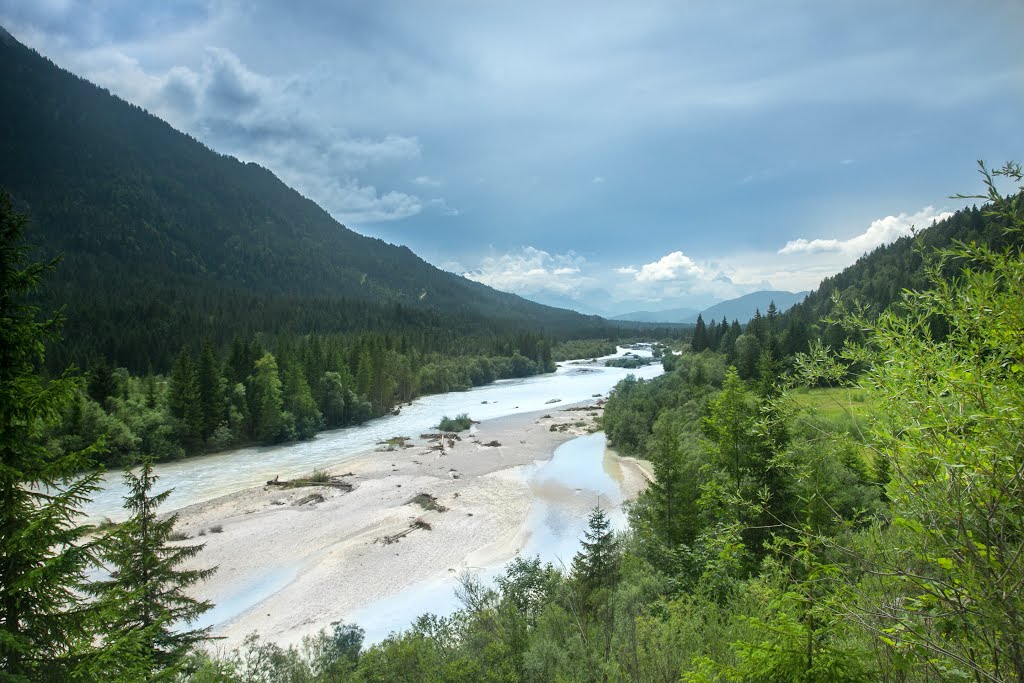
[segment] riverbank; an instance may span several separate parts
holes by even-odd
[[[205,621],[215,624],[214,634],[225,638],[215,646],[232,648],[254,629],[267,639],[284,644],[294,643],[365,605],[394,595],[411,586],[479,566],[492,566],[512,557],[525,541],[524,526],[534,495],[523,473],[537,462],[550,459],[557,445],[594,430],[602,409],[595,401],[489,420],[453,440],[424,439],[418,434],[393,434],[410,438],[403,443],[386,444],[325,470],[353,486],[351,491],[338,487],[317,486],[288,489],[270,485],[244,490],[180,509],[176,529],[207,546],[196,559],[196,566],[219,565],[219,571],[195,592],[218,605]],[[646,483],[642,472],[624,459],[622,485],[626,497],[633,497]],[[423,502],[432,510],[412,500],[421,494]]]

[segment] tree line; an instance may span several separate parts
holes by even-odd
[[[172,675],[190,681],[691,681],[1016,681],[1024,678],[1024,563],[1024,452],[1020,436],[1024,411],[1024,352],[1021,345],[1024,280],[1024,201],[1000,196],[985,168],[991,210],[1014,238],[1007,248],[964,243],[923,255],[928,284],[879,315],[839,309],[835,318],[849,334],[841,350],[816,341],[787,363],[777,363],[766,331],[754,372],[748,376],[717,349],[663,355],[667,374],[650,381],[626,379],[610,395],[603,421],[608,439],[622,452],[643,456],[655,467],[654,481],[629,509],[629,531],[615,536],[600,509],[593,511],[581,551],[564,570],[526,557],[511,562],[492,587],[467,577],[459,591],[463,609],[448,617],[427,615],[365,650],[358,626],[339,624],[293,648],[251,639],[224,657],[200,651],[160,660],[172,648],[133,645],[139,626],[106,632],[84,616],[104,601],[85,602],[77,589],[94,550],[73,512],[89,494],[89,480],[70,476],[89,451],[56,455],[45,449],[46,428],[74,396],[74,376],[47,381],[38,373],[44,336],[54,328],[8,294],[27,290],[40,269],[3,269],[1,308],[6,320],[0,369],[3,464],[0,486],[4,558],[0,597],[3,613],[0,659],[9,678],[35,680],[122,675],[115,662],[129,662],[136,679]],[[1024,183],[1022,168],[1009,164],[997,173]],[[20,263],[17,249],[5,246],[5,262]],[[119,643],[136,655],[119,657]],[[115,604],[138,592],[126,588]]]
[[[467,578],[460,592],[463,608],[449,617],[426,616],[380,643],[323,666],[316,638],[288,649],[253,638],[226,659],[197,654],[192,680],[384,681],[602,681],[656,682],[795,681],[1017,681],[1024,678],[1024,598],[1018,588],[1024,581],[1024,452],[1019,438],[1024,407],[1024,353],[1019,343],[1024,315],[1023,201],[998,195],[986,170],[992,216],[1006,224],[1011,247],[964,243],[922,254],[926,285],[901,295],[899,305],[880,313],[836,309],[836,321],[847,334],[841,350],[816,341],[783,364],[773,357],[771,331],[744,330],[762,346],[752,373],[747,376],[718,349],[664,355],[667,374],[649,381],[627,378],[611,393],[603,420],[608,439],[622,452],[649,459],[655,479],[629,509],[629,531],[612,535],[600,510],[593,515],[580,554],[564,569],[519,557],[490,588]],[[1019,184],[1024,178],[1020,166],[1009,165],[998,172]],[[257,675],[247,662],[270,662]]]
[[[505,378],[522,377],[555,370],[551,339],[529,332],[483,340],[463,339],[447,346],[453,355],[420,350],[414,337],[367,332],[356,335],[308,335],[297,338],[280,336],[271,348],[259,334],[246,341],[236,337],[226,354],[220,354],[208,340],[195,355],[184,347],[167,375],[134,375],[100,361],[88,372],[88,381],[63,410],[48,432],[50,447],[57,452],[71,452],[103,436],[107,447],[98,460],[109,465],[135,461],[141,453],[163,461],[250,444],[270,444],[311,438],[321,430],[354,425],[401,409],[402,405],[424,394],[460,391]]]

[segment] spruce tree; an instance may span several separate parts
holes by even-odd
[[[201,440],[203,416],[199,390],[194,363],[188,349],[184,347],[175,361],[168,383],[168,405],[171,415],[178,420],[181,440],[188,447],[195,448]]]
[[[206,339],[201,352],[196,373],[197,387],[200,409],[201,435],[204,441],[208,441],[218,427],[225,422],[225,414],[224,381],[220,368],[220,364],[215,351],[210,341]]]
[[[581,542],[582,548],[574,557],[572,564],[572,575],[579,581],[587,595],[592,595],[599,590],[613,588],[617,577],[619,552],[618,545],[610,526],[610,521],[601,506],[596,506],[592,509],[588,522],[588,528],[584,533],[584,538]]]
[[[87,566],[93,561],[93,546],[84,539],[88,529],[78,524],[79,510],[96,486],[98,475],[74,476],[90,464],[89,457],[96,447],[56,457],[44,447],[44,432],[76,398],[84,382],[69,371],[49,382],[39,375],[43,366],[45,341],[58,339],[59,316],[37,321],[38,309],[24,303],[24,297],[36,289],[43,275],[54,268],[56,260],[45,263],[30,263],[22,238],[27,219],[13,210],[10,196],[0,192],[0,681],[68,680],[91,648],[88,611],[76,589],[82,583]]]
[[[696,321],[691,343],[691,347],[694,352],[699,352],[708,347],[707,330],[702,315],[699,314]]]
[[[108,676],[116,674],[125,679],[163,680],[173,678],[194,645],[208,638],[208,628],[186,629],[182,624],[191,624],[212,606],[210,602],[197,600],[187,595],[185,589],[209,577],[217,568],[182,569],[181,565],[198,554],[204,546],[171,544],[171,537],[178,515],[159,519],[156,512],[172,491],[152,493],[158,476],[153,471],[151,459],[143,459],[137,475],[128,468],[123,477],[129,493],[125,498],[125,507],[132,516],[109,535],[102,552],[102,559],[110,571],[109,579],[89,585],[89,592],[97,596],[104,627],[104,641],[109,654],[104,663],[104,673]]]

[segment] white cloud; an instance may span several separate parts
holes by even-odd
[[[569,296],[579,293],[592,280],[580,273],[587,260],[571,252],[564,254],[554,254],[528,246],[519,251],[483,259],[479,268],[463,273],[464,277],[498,289],[528,296],[545,292]]]
[[[428,203],[447,215],[459,214],[440,198],[426,203],[417,196],[393,190],[381,190],[360,181],[358,173],[372,166],[417,159],[423,151],[417,137],[389,133],[378,136],[352,135],[321,119],[302,103],[308,84],[297,78],[264,76],[248,68],[230,49],[207,47],[197,68],[174,66],[163,72],[148,72],[117,47],[101,47],[80,54],[81,71],[90,79],[113,88],[121,96],[144,107],[223,152],[267,166],[284,181],[325,208],[340,221],[351,226],[405,218],[420,213]],[[441,184],[424,175],[414,181],[423,187]]]
[[[613,300],[628,301],[652,307],[666,307],[689,306],[700,308],[721,300],[731,298],[757,290],[773,288],[771,283],[755,270],[736,268],[713,261],[697,261],[680,251],[675,251],[641,267],[627,266],[612,269],[620,278],[612,291]]]
[[[914,228],[923,229],[935,222],[951,216],[952,212],[940,212],[930,205],[913,214],[901,213],[895,216],[890,215],[872,222],[864,232],[846,240],[832,239],[817,239],[809,240],[802,238],[788,241],[777,253],[781,255],[833,253],[856,258],[882,245],[890,243],[900,238],[911,234]]]
[[[442,184],[440,180],[425,175],[421,175],[412,179],[412,182],[417,185],[428,187],[438,187]]]
[[[675,251],[654,262],[643,265],[634,278],[639,282],[655,282],[701,278],[705,274],[703,269],[687,256],[680,251]]]
[[[605,183],[605,178],[601,176],[594,176],[591,181],[594,184],[601,184]]]

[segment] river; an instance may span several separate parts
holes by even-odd
[[[615,453],[607,448],[604,434],[599,432],[571,440],[558,447],[550,460],[536,463],[524,476],[530,486],[534,499],[522,533],[526,537],[519,555],[525,558],[539,557],[541,561],[568,571],[588,525],[590,512],[597,503],[605,509],[614,530],[625,529],[626,521],[622,508],[623,501],[621,467]],[[461,577],[449,576],[415,585],[393,596],[367,605],[347,617],[346,622],[355,622],[365,630],[365,644],[377,643],[392,633],[409,627],[417,616],[427,613],[447,616],[461,607],[456,591]],[[472,567],[474,577],[488,586],[502,571],[508,562]]]
[[[647,380],[663,373],[661,364],[657,363],[633,370],[604,366],[605,360],[630,353],[649,357],[650,350],[618,347],[616,354],[592,361],[571,361],[560,363],[557,372],[520,379],[502,380],[467,391],[424,396],[401,408],[400,413],[372,420],[363,425],[322,432],[311,440],[269,447],[252,447],[156,465],[157,490],[173,489],[165,505],[164,510],[176,509],[262,484],[276,476],[286,479],[307,474],[314,468],[334,466],[373,448],[379,441],[398,435],[415,435],[432,430],[441,416],[468,413],[475,421],[546,409],[553,398],[564,404],[589,400],[596,394],[605,395],[622,379],[631,374]],[[123,502],[126,491],[118,471],[108,472],[84,511],[91,520],[107,517],[117,522],[126,517]]]

